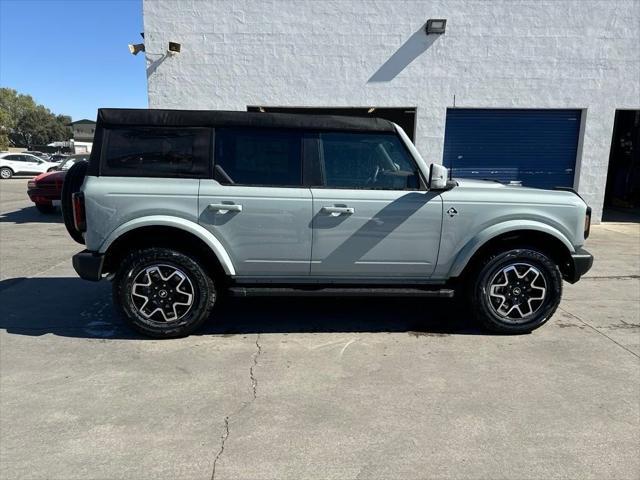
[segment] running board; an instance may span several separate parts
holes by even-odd
[[[364,288],[360,287],[356,288],[349,287],[337,288],[339,287],[318,288],[314,289],[310,288],[261,287],[230,287],[228,291],[230,295],[243,297],[256,296],[284,296],[307,297],[319,297],[323,296],[336,297],[359,297],[363,296],[398,297],[452,298],[455,290],[451,289],[401,288],[385,288],[377,287]]]

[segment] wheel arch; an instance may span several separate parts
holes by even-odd
[[[450,277],[462,277],[472,270],[490,253],[510,247],[527,246],[536,248],[550,256],[558,265],[563,275],[569,272],[571,255],[576,250],[566,236],[554,228],[544,224],[539,224],[537,222],[524,225],[497,225],[481,232],[470,240],[460,252],[456,258],[451,269]]]
[[[119,227],[105,240],[98,251],[105,254],[105,269],[109,272],[113,270],[118,260],[125,252],[133,247],[163,246],[177,249],[185,253],[190,253],[195,255],[207,264],[214,274],[235,275],[235,269],[228,253],[218,239],[200,225],[183,219],[174,219],[170,217],[159,216],[133,220]]]

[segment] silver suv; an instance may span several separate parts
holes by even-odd
[[[491,181],[449,179],[445,167],[426,164],[401,128],[383,119],[216,111],[139,110],[100,109],[91,161],[78,163],[68,172],[63,189],[63,213],[70,235],[88,248],[72,258],[79,277],[95,281],[105,277],[112,281],[114,302],[135,329],[154,337],[185,336],[199,327],[209,316],[221,292],[238,295],[410,295],[428,297],[463,297],[486,329],[508,333],[529,332],[547,321],[559,305],[563,279],[575,283],[591,266],[594,258],[581,248],[590,228],[590,209],[575,192],[509,186]]]

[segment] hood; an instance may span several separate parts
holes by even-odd
[[[453,178],[457,183],[459,187],[468,188],[475,188],[508,189],[527,190],[546,191],[545,189],[521,186],[522,185],[511,185],[502,183],[498,181],[490,180],[483,180],[467,178]]]
[[[525,202],[533,204],[566,204],[585,205],[584,201],[575,191],[564,189],[554,189],[554,190],[513,185],[503,184],[499,182],[490,180],[481,180],[465,178],[454,178],[458,186],[450,191],[463,197],[471,195],[481,195],[476,198],[483,198],[493,200]]]
[[[55,171],[53,172],[49,172],[43,173],[35,177],[34,180],[37,184],[41,184],[54,183],[62,182],[66,175],[66,171]]]

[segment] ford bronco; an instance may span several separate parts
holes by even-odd
[[[484,327],[502,333],[526,333],[546,323],[560,303],[563,280],[574,283],[592,266],[593,257],[581,248],[589,234],[591,210],[575,191],[543,190],[486,181],[448,178],[447,168],[436,164],[428,166],[402,129],[390,121],[374,118],[216,111],[100,109],[90,161],[76,163],[67,173],[62,192],[63,215],[68,232],[87,249],[73,257],[73,265],[80,278],[96,281],[106,277],[111,280],[115,305],[136,330],[154,337],[186,336],[208,319],[221,292],[238,295],[409,295],[427,297],[463,297]]]

